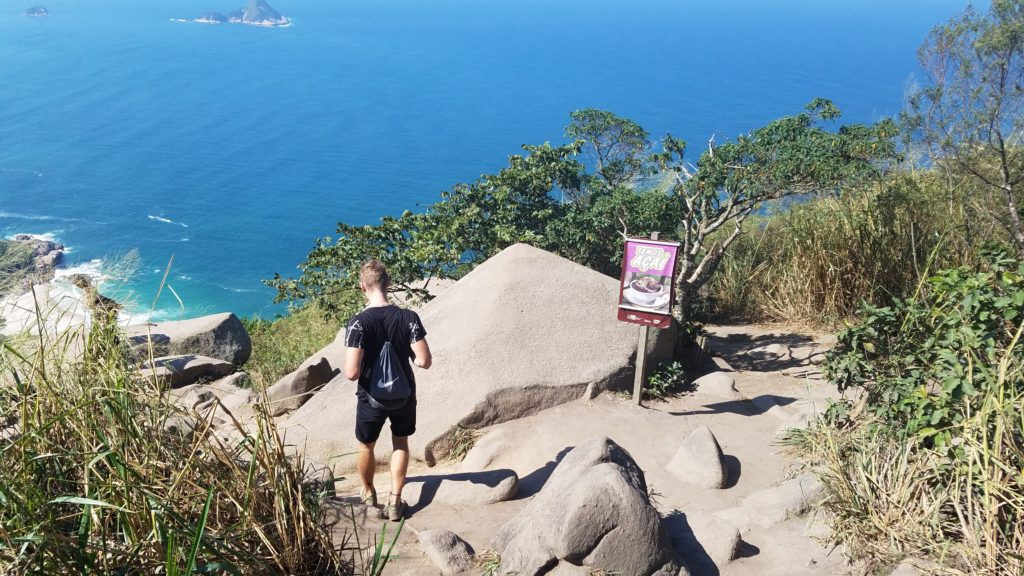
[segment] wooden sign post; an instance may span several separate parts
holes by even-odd
[[[653,233],[650,239],[626,239],[620,283],[620,293],[617,318],[621,321],[639,324],[640,328],[637,351],[633,399],[637,404],[641,404],[643,387],[647,371],[647,349],[651,327],[664,329],[672,325],[671,309],[673,294],[675,264],[679,243],[660,241],[657,233]]]

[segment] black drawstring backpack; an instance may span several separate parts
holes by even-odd
[[[377,409],[394,410],[404,406],[412,394],[411,386],[390,341],[386,341],[383,345],[377,360],[371,367],[370,382],[369,403]]]

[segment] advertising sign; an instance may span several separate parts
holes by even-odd
[[[626,240],[621,278],[618,312],[618,320],[665,329],[670,325],[676,255],[679,247],[679,243],[656,240],[630,238]]]

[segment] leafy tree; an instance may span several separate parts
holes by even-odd
[[[1003,198],[1006,210],[1004,221],[1020,255],[1024,257],[1024,227],[1022,223],[1020,197],[1024,173],[1024,54],[1024,0],[993,0],[987,16],[969,8],[964,14],[933,30],[919,50],[920,60],[932,83],[911,95],[909,111],[903,116],[910,130],[927,144],[932,157],[938,164],[949,165]]]
[[[650,144],[648,133],[634,121],[619,117],[611,112],[590,108],[573,111],[570,115],[570,122],[565,131],[566,136],[581,141],[596,165],[596,175],[600,180],[591,184],[597,186],[604,185],[612,188],[626,184],[644,173],[647,163]]]
[[[548,223],[560,213],[562,206],[551,193],[558,188],[579,188],[582,166],[572,158],[579,153],[579,143],[565,146],[523,146],[527,154],[510,156],[508,166],[496,174],[483,176],[474,183],[456,185],[423,213],[404,212],[400,217],[383,217],[378,225],[355,226],[339,222],[337,229],[338,238],[319,238],[306,260],[299,265],[300,278],[284,278],[279,273],[265,283],[277,290],[275,301],[317,301],[327,314],[344,315],[358,305],[358,268],[367,258],[377,258],[387,266],[393,280],[392,291],[427,297],[426,285],[433,279],[455,277],[506,247],[517,242],[541,244]]]
[[[675,177],[674,193],[682,202],[678,236],[681,244],[677,266],[675,316],[680,323],[686,322],[686,312],[694,298],[715,272],[725,252],[741,233],[745,219],[766,202],[789,196],[816,193],[839,193],[843,187],[854,185],[877,174],[883,160],[896,158],[894,122],[887,120],[872,126],[859,125],[843,126],[836,133],[825,130],[819,124],[839,118],[841,112],[828,100],[818,99],[808,104],[804,113],[779,119],[731,142],[716,146],[712,140],[693,170],[683,161],[686,143],[669,135],[664,141],[664,151],[657,156],[663,169]]]
[[[277,275],[266,283],[278,290],[277,300],[316,300],[328,313],[341,314],[357,303],[357,269],[365,258],[376,257],[388,266],[394,281],[393,290],[423,295],[422,280],[456,277],[515,242],[528,242],[612,276],[618,276],[624,237],[657,231],[682,241],[677,289],[677,319],[684,321],[686,308],[717,267],[725,250],[739,235],[744,219],[765,201],[795,194],[838,191],[841,185],[876,173],[876,160],[894,155],[891,124],[843,127],[836,134],[819,127],[818,122],[839,117],[839,112],[828,100],[813,101],[805,114],[780,119],[732,143],[709,147],[692,172],[683,161],[685,143],[670,136],[664,140],[664,152],[650,156],[647,135],[637,124],[598,110],[574,111],[567,133],[584,138],[564,146],[523,146],[527,154],[510,156],[508,166],[471,184],[458,184],[422,213],[383,218],[378,226],[337,225],[338,239],[321,238],[300,268],[302,275],[294,280]],[[659,166],[671,179],[670,187],[635,190],[626,183],[647,170],[646,166]],[[588,174],[577,157],[584,148],[598,154],[597,174]],[[560,201],[558,192],[577,192],[570,202]],[[724,228],[733,230],[726,238],[716,234]]]

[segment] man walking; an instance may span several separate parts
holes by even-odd
[[[349,380],[358,381],[357,392],[356,436],[360,446],[356,463],[362,483],[361,499],[365,505],[377,506],[377,496],[373,483],[376,463],[374,447],[386,420],[390,420],[393,448],[390,466],[392,488],[387,510],[390,520],[398,522],[404,515],[406,505],[401,498],[409,461],[408,437],[415,432],[416,414],[415,378],[410,359],[420,368],[429,369],[433,360],[425,338],[426,332],[418,316],[414,311],[403,309],[389,303],[387,296],[390,279],[384,265],[375,259],[362,264],[360,271],[360,287],[369,305],[349,321],[347,328],[345,374]],[[384,384],[388,385],[404,378],[410,389],[407,397],[385,398],[376,391]],[[374,367],[382,365],[396,365],[399,373],[389,376],[390,382],[373,382],[379,371]]]

